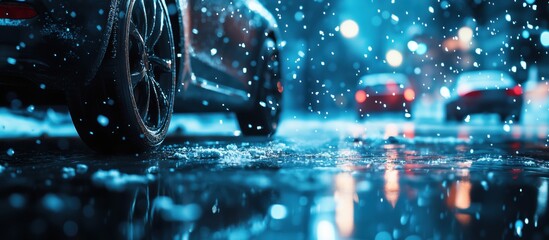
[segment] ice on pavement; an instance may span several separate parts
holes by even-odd
[[[220,150],[216,149],[208,148],[210,149],[199,149],[196,151],[194,153],[193,157],[200,159],[218,159],[222,157],[223,155],[223,154]]]
[[[187,155],[180,152],[176,152],[169,158],[179,160],[184,160],[188,159]]]
[[[122,173],[117,170],[114,169],[110,170],[100,170],[92,174],[92,182],[97,186],[101,186],[113,191],[121,191],[125,189],[130,186],[138,186],[147,184],[154,181],[155,179],[154,175],[151,174],[139,175]]]
[[[545,161],[535,160],[531,158],[525,157],[511,157],[513,158],[508,157],[504,158],[500,157],[492,157],[486,156],[488,157],[484,157],[478,158],[475,162],[475,164],[480,165],[504,166],[510,166],[534,168],[539,171],[545,171],[549,170],[549,163]]]
[[[173,199],[167,196],[157,196],[153,201],[153,207],[165,221],[171,221],[186,222],[195,221],[202,216],[202,210],[200,206],[196,203],[184,204],[178,204],[174,203]]]
[[[171,155],[170,159],[189,161],[210,161],[214,160],[229,164],[237,164],[248,161],[257,160],[268,158],[272,158],[283,157],[291,150],[286,144],[278,142],[270,142],[264,147],[252,145],[246,142],[242,142],[239,147],[237,144],[232,144],[222,145],[218,147],[205,147],[201,146],[195,147],[181,147],[171,150],[169,146],[164,150],[172,151],[175,152]]]

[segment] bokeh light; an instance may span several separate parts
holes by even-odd
[[[448,87],[444,86],[440,88],[440,93],[443,98],[448,99],[451,97],[451,93]]]
[[[403,57],[401,53],[399,51],[395,50],[389,50],[386,55],[386,59],[388,64],[393,67],[400,67],[403,61]]]
[[[459,40],[463,43],[469,44],[472,41],[473,37],[473,30],[469,27],[461,27],[458,32],[458,36]]]
[[[364,103],[366,101],[367,97],[367,95],[365,91],[364,90],[361,90],[357,91],[355,95],[355,99],[357,102],[358,103]]]
[[[355,21],[351,20],[346,20],[342,22],[340,26],[340,31],[342,35],[346,38],[354,38],[358,35],[359,31],[359,27],[357,23]]]
[[[418,46],[417,51],[416,49],[416,54],[423,55],[427,53],[428,49],[427,45],[424,43],[420,43]]]
[[[280,204],[275,204],[271,206],[270,211],[271,217],[274,219],[280,220],[286,218],[288,212],[285,206]]]
[[[417,51],[419,46],[417,42],[415,41],[409,41],[407,45],[408,49],[412,52],[416,52]]]
[[[415,100],[415,91],[411,89],[406,89],[404,93],[404,96],[407,102],[408,100],[409,102]]]
[[[549,47],[549,31],[545,31],[541,34],[540,38],[541,44],[545,47]]]

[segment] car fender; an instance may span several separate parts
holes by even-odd
[[[254,12],[260,19],[261,23],[258,29],[256,38],[258,41],[260,47],[263,43],[263,42],[270,38],[274,40],[279,53],[282,52],[282,47],[281,42],[282,42],[279,31],[277,22],[273,15],[257,0],[248,0],[244,1],[246,6],[249,10]],[[254,104],[257,100],[257,95],[259,84],[255,84],[255,86],[251,92],[250,103]],[[256,59],[260,59],[261,50],[256,52]],[[258,74],[258,72],[254,72],[253,74]],[[281,75],[284,76],[284,74]]]
[[[95,76],[105,56],[111,38],[111,34],[116,34],[113,30],[114,24],[121,14],[119,11],[119,0],[103,1],[95,1],[91,0],[81,1],[75,1],[57,0],[55,1],[44,1],[45,9],[49,10],[41,20],[44,26],[54,26],[56,27],[44,28],[40,33],[42,38],[47,39],[47,43],[58,42],[59,45],[54,45],[63,57],[63,59],[53,59],[51,66],[52,75],[63,80],[61,88],[67,88],[74,85],[81,86],[82,84],[87,85]],[[65,29],[73,35],[71,37],[63,34]]]

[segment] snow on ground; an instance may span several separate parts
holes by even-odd
[[[419,132],[431,132],[435,130],[442,135],[450,130],[453,136],[462,139],[468,139],[474,132],[490,133],[507,133],[517,136],[547,138],[549,131],[549,100],[539,100],[533,101],[528,94],[525,103],[523,122],[519,124],[503,124],[499,122],[498,116],[489,114],[473,115],[462,124],[444,122],[440,111],[443,103],[428,103],[428,99],[420,102],[416,105],[413,120],[406,120],[398,114],[377,116],[370,117],[363,121],[358,121],[351,112],[350,114],[326,119],[313,114],[308,114],[285,112],[277,136],[297,138],[307,136],[312,136],[325,132],[333,132],[338,133],[340,137],[385,138],[392,136],[408,138],[416,138]],[[50,110],[40,118],[15,114],[5,109],[0,108],[0,138],[21,138],[36,137],[44,135],[51,136],[77,136],[68,113],[61,113]],[[219,114],[175,114],[172,120],[169,132],[170,134],[191,136],[241,136],[240,130],[234,114],[221,113]]]
[[[43,135],[54,136],[76,136],[77,134],[69,115],[66,113],[60,113],[50,110],[46,114],[44,119],[34,117],[18,115],[11,112],[4,108],[0,108],[0,138],[11,138],[34,137]]]

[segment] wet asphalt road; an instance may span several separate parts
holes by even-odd
[[[119,239],[368,239],[549,239],[549,210],[547,204],[549,192],[549,169],[548,126],[540,124],[505,125],[495,122],[474,121],[464,124],[455,124],[376,120],[360,124],[350,120],[324,121],[291,119],[286,121],[278,135],[272,139],[235,137],[229,135],[181,136],[176,130],[159,150],[139,155],[107,156],[93,153],[76,137],[9,138],[0,140],[0,210],[0,239],[42,238]]]

